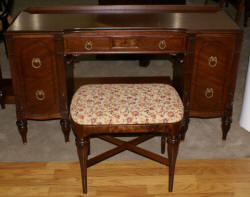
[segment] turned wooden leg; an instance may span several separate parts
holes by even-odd
[[[87,138],[80,139],[76,138],[76,143],[78,154],[79,159],[80,163],[81,170],[82,182],[83,193],[87,194],[87,161],[89,150],[89,139]]]
[[[176,136],[172,135],[168,135],[167,139],[168,145],[168,151],[169,167],[169,192],[171,192],[173,191],[173,187],[174,175],[176,161],[178,150],[179,141],[179,137],[177,134]]]
[[[60,122],[61,128],[64,135],[65,141],[67,144],[69,141],[70,129],[71,129],[70,125],[70,121],[65,119],[61,119]]]
[[[190,118],[185,118],[182,120],[181,133],[181,140],[184,140],[185,138],[186,133],[188,129],[189,119]]]
[[[222,135],[223,133],[222,138],[224,140],[226,140],[228,132],[230,128],[232,121],[232,117],[230,116],[226,116],[222,117]]]
[[[27,120],[25,119],[21,120],[17,120],[16,122],[17,128],[18,126],[19,133],[20,133],[22,138],[23,144],[27,144]]]

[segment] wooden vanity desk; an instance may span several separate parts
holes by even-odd
[[[42,120],[59,118],[67,142],[70,129],[69,122],[69,94],[72,90],[68,84],[72,67],[67,59],[70,55],[103,54],[170,54],[172,58],[174,71],[173,78],[173,83],[181,95],[185,106],[185,124],[183,131],[187,130],[189,117],[200,117],[204,118],[221,117],[222,123],[223,139],[225,139],[231,123],[233,99],[242,39],[242,31],[228,15],[217,7],[211,6],[151,6],[143,5],[139,6],[65,6],[43,7],[31,7],[20,13],[5,34],[15,96],[17,120],[17,125],[24,142],[26,142],[27,124],[28,119]]]

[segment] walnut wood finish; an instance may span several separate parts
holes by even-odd
[[[82,183],[83,193],[87,193],[87,167],[91,166],[112,156],[125,150],[129,150],[146,157],[161,163],[165,165],[169,166],[169,192],[172,192],[173,188],[174,173],[176,160],[178,151],[179,141],[181,132],[181,122],[174,123],[170,124],[163,124],[129,125],[79,125],[73,121],[73,130],[75,134],[76,138],[76,144],[80,163],[82,179]],[[156,133],[162,133],[163,137],[167,136],[168,148],[168,159],[164,157],[147,150],[143,149],[139,147],[134,146],[149,139],[155,136]],[[88,161],[88,155],[90,147],[89,138],[94,135],[113,144],[117,145],[117,147],[103,153],[92,158]],[[112,134],[123,134],[121,133],[136,134],[142,133],[140,134],[147,133],[144,135],[142,135],[137,138],[127,142],[116,138],[112,138]],[[165,150],[165,145],[162,141],[161,146],[161,150]]]
[[[222,10],[216,6],[202,6],[142,5],[128,6],[117,5],[115,6],[71,6],[31,7],[20,13],[5,34],[8,47],[8,51],[15,97],[17,119],[19,123],[31,119],[47,120],[57,118],[61,119],[61,126],[67,142],[70,125],[68,116],[69,112],[68,106],[73,90],[73,75],[72,68],[73,60],[72,56],[95,54],[142,54],[147,57],[159,54],[171,54],[174,71],[172,82],[182,97],[185,108],[185,113],[182,130],[182,140],[188,128],[189,117],[200,117],[204,118],[221,117],[222,121],[223,139],[225,139],[231,123],[232,108],[236,77],[242,39],[242,31],[232,19]],[[26,126],[20,126],[20,133],[26,136]]]

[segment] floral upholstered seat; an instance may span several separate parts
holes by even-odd
[[[148,124],[171,123],[177,122],[181,120],[183,116],[183,104],[177,92],[172,86],[165,84],[99,84],[97,85],[84,85],[79,88],[74,95],[71,103],[71,107],[70,111],[72,120],[78,124],[83,125],[102,125],[125,124]]]

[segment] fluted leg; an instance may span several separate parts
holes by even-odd
[[[27,144],[27,120],[25,119],[21,120],[17,120],[16,123],[17,126],[20,134],[22,138],[23,144]]]
[[[172,192],[173,188],[174,174],[176,161],[178,150],[179,140],[178,135],[169,135],[167,138],[168,146],[168,150],[169,166],[169,192]]]
[[[69,141],[70,129],[71,129],[70,125],[70,121],[65,119],[61,119],[60,122],[61,128],[64,135],[65,141],[67,144]]]
[[[87,194],[87,161],[89,150],[89,139],[87,138],[80,139],[76,138],[76,143],[78,154],[79,159],[80,163],[81,170],[82,182],[83,193]]]

